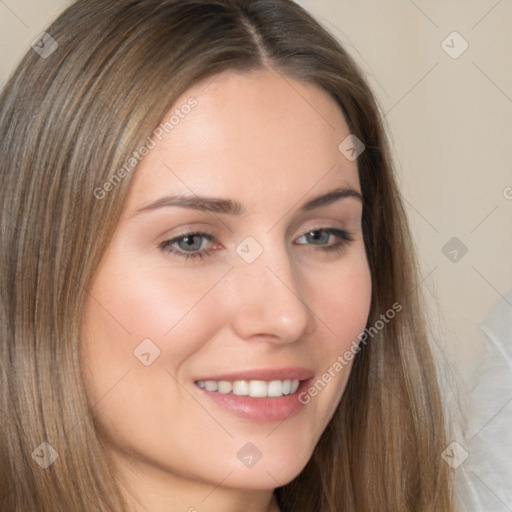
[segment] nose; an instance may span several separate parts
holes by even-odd
[[[315,329],[315,315],[306,300],[306,287],[305,278],[284,249],[274,250],[266,249],[254,262],[239,261],[231,274],[234,305],[232,321],[233,330],[241,338],[246,340],[250,339],[271,342],[275,344],[288,344],[297,341],[300,337],[310,333]]]

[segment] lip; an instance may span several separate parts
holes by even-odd
[[[220,374],[199,378],[194,381],[194,388],[206,398],[219,407],[238,417],[257,422],[273,422],[282,421],[300,412],[305,405],[299,399],[299,394],[310,386],[314,375],[310,370],[303,368],[282,368],[280,369],[256,369],[227,374]],[[278,397],[254,397],[233,395],[232,393],[224,394],[217,392],[209,391],[196,385],[197,380],[233,381],[240,380],[262,380],[267,381],[284,379],[299,380],[299,386],[295,393]]]

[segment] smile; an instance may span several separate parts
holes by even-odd
[[[204,381],[200,380],[195,382],[196,385],[208,391],[216,392],[222,394],[231,394],[239,396],[248,396],[257,398],[272,397],[280,397],[295,393],[299,387],[300,381],[296,379],[287,379],[283,380],[274,380],[270,381],[258,380],[245,380],[227,381],[223,380],[219,381],[209,380]]]

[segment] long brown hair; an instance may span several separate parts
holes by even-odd
[[[374,291],[367,327],[372,327],[395,302],[403,309],[358,350],[343,398],[303,471],[292,481],[274,491],[283,512],[453,511],[452,485],[448,467],[440,457],[446,446],[444,418],[435,366],[420,305],[417,265],[403,204],[396,185],[379,109],[362,73],[341,45],[299,6],[290,0],[77,0],[47,30],[39,50],[29,50],[0,96],[0,199],[1,203],[0,346],[1,384],[0,507],[3,512],[64,512],[84,510],[128,511],[97,433],[81,378],[78,345],[81,314],[87,288],[115,228],[133,172],[128,171],[104,194],[97,191],[123,168],[135,150],[143,146],[179,96],[192,85],[226,69],[245,70],[268,68],[284,76],[316,84],[339,103],[352,133],[366,145],[357,162],[364,201],[363,231]],[[38,457],[55,455],[59,456],[46,470],[35,462]]]

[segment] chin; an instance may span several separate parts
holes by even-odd
[[[280,457],[275,454],[271,457],[263,457],[256,462],[252,467],[243,467],[243,465],[237,464],[236,468],[232,468],[232,473],[226,480],[224,484],[229,487],[248,490],[256,490],[273,489],[287,484],[297,477],[304,468],[311,457],[311,454],[306,454],[301,458],[297,458],[297,453],[292,450],[287,457]]]

